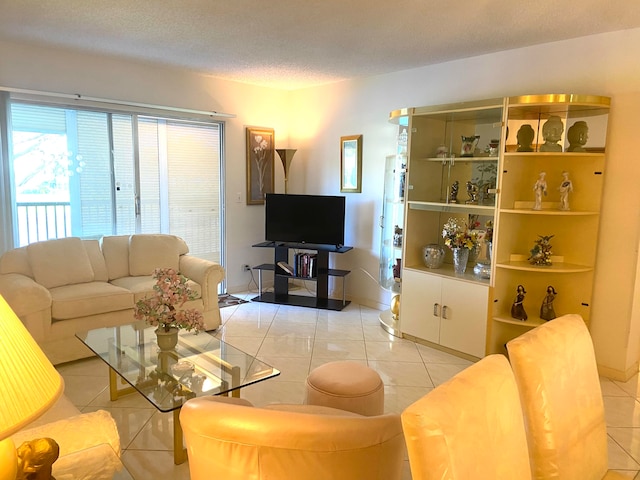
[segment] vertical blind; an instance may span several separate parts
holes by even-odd
[[[13,101],[10,107],[12,144],[10,172],[16,203],[68,203],[72,235],[87,238],[98,238],[103,235],[142,233],[168,233],[183,237],[192,254],[222,263],[223,227],[221,203],[222,137],[222,124],[218,122],[202,123],[124,113],[67,108]],[[21,246],[37,239],[31,237],[18,239]],[[61,237],[60,232],[45,232],[47,238]],[[23,228],[19,228],[19,236],[23,235]],[[12,214],[18,215],[16,205]]]

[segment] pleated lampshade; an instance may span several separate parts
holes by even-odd
[[[64,388],[63,380],[14,312],[1,295],[0,297],[0,443],[14,433],[40,416],[52,406],[62,393]],[[0,471],[10,467],[3,464],[4,459],[0,458]]]

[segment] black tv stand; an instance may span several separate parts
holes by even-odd
[[[350,272],[349,270],[329,269],[329,253],[344,253],[350,251],[353,247],[346,246],[324,245],[301,243],[294,243],[266,241],[251,246],[259,248],[274,248],[274,262],[253,267],[253,269],[259,271],[259,296],[253,297],[251,301],[299,306],[339,311],[351,303],[345,299],[345,278]],[[311,278],[305,277],[295,277],[287,273],[279,267],[277,262],[289,262],[289,252],[290,248],[305,250],[315,250],[317,254],[317,275]],[[289,294],[289,281],[292,277],[316,282],[316,297]],[[328,297],[328,277],[343,277],[343,292],[342,299],[333,299]],[[262,292],[262,274],[265,270],[274,272],[274,292]]]

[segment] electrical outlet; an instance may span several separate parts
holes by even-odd
[[[249,265],[247,264],[243,264],[242,266],[242,270],[245,271],[250,271],[251,269]]]

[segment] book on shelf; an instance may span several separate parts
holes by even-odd
[[[294,276],[302,278],[313,278],[317,276],[317,254],[313,253],[298,253],[294,255]]]
[[[282,261],[281,261],[277,263],[278,266],[287,273],[291,275],[295,275],[295,272],[293,267],[287,263]]]

